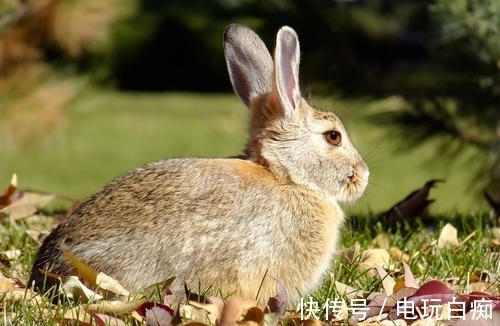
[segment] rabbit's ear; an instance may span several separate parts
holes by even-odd
[[[295,110],[298,106],[301,99],[299,80],[300,47],[297,34],[293,29],[287,26],[283,26],[279,31],[277,35],[275,54],[275,58],[274,95],[278,95],[282,110],[285,116],[295,115]]]
[[[265,45],[258,35],[250,29],[244,26],[236,24],[231,24],[226,29],[224,35],[224,49],[226,61],[231,82],[234,90],[248,107],[250,106],[251,100],[258,96],[267,95],[272,91],[273,60]]]

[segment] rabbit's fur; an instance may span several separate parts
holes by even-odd
[[[278,31],[274,62],[261,39],[247,27],[234,24],[227,27],[224,36],[224,49],[230,77],[234,90],[251,110],[250,133],[245,157],[220,159],[186,158],[159,161],[134,170],[114,180],[82,204],[45,239],[36,258],[30,279],[40,291],[54,284],[42,271],[71,276],[74,270],[59,249],[64,249],[92,268],[110,275],[132,292],[175,276],[171,290],[181,298],[185,281],[192,290],[211,288],[215,294],[236,294],[247,297],[255,297],[263,280],[259,298],[264,299],[277,293],[277,280],[283,283],[291,301],[311,290],[322,278],[336,249],[339,232],[344,220],[344,215],[338,203],[357,199],[363,193],[368,181],[368,168],[350,141],[342,123],[333,113],[322,112],[312,107],[300,96],[298,74],[300,53],[297,35],[290,27],[283,27]],[[342,139],[337,145],[328,138],[330,130]]]

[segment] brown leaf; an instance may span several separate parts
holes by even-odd
[[[10,184],[4,191],[2,195],[0,195],[0,209],[2,209],[12,203],[12,197],[15,192],[16,192],[17,188],[17,175],[13,173]]]
[[[224,306],[222,313],[220,322],[219,326],[236,326],[237,322],[242,320],[242,317],[246,314],[249,309],[257,306],[257,302],[254,300],[243,299],[238,297],[233,297],[228,300]]]
[[[258,307],[252,307],[248,309],[246,313],[243,317],[242,322],[250,321],[262,325],[264,318],[264,312]]]
[[[52,201],[55,197],[55,195],[50,195],[34,193],[27,192],[23,193],[21,198],[13,202],[7,206],[1,209],[0,212],[4,213],[10,216],[11,219],[16,220],[28,217],[34,214],[41,208],[42,208]]]
[[[434,200],[428,199],[430,189],[438,182],[444,182],[444,180],[433,179],[425,183],[423,187],[412,192],[402,200],[394,205],[389,210],[382,214],[383,218],[385,219],[385,223],[391,231],[395,231],[398,227],[402,227],[406,223],[412,225],[415,218],[419,217],[424,218],[429,218],[428,207]]]
[[[398,248],[394,247],[390,247],[389,251],[390,255],[390,256],[399,261],[401,261],[405,263],[407,263],[410,259],[409,255],[405,253],[401,250]]]

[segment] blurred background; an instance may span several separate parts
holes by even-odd
[[[345,1],[323,0],[168,0],[1,0],[0,5],[0,181],[6,188],[13,173],[18,173],[20,188],[31,188],[83,199],[113,178],[141,164],[166,157],[187,156],[228,156],[240,154],[246,139],[247,110],[231,90],[222,50],[222,35],[226,25],[235,22],[248,25],[272,48],[277,30],[283,25],[291,25],[297,32],[301,42],[301,78],[303,93],[317,107],[336,112],[346,124],[355,142],[371,168],[371,182],[364,198],[351,209],[361,212],[382,212],[430,179],[437,178],[447,180],[431,193],[433,211],[442,213],[457,212],[473,215],[490,209],[484,194],[493,202],[500,200],[500,5],[497,0],[359,0]]]

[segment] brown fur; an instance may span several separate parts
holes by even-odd
[[[337,244],[339,230],[345,217],[337,202],[354,200],[362,194],[367,184],[368,169],[350,141],[341,122],[334,114],[318,111],[301,98],[298,89],[298,42],[295,32],[286,26],[277,35],[276,60],[274,64],[262,41],[251,30],[239,25],[229,25],[225,35],[226,58],[233,87],[252,111],[246,158],[216,159],[185,158],[160,161],[134,170],[110,183],[80,206],[70,217],[48,236],[39,250],[30,279],[39,289],[43,289],[43,270],[65,275],[72,275],[72,266],[62,255],[60,249],[65,249],[92,268],[110,275],[131,291],[137,291],[173,276],[177,278],[171,289],[180,298],[184,281],[193,289],[212,289],[212,293],[233,294],[255,298],[262,280],[264,281],[259,298],[264,299],[277,293],[276,281],[266,275],[272,276],[284,284],[292,300],[314,288],[328,268]],[[335,129],[343,135],[341,146],[333,146],[325,140],[324,133]]]

